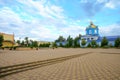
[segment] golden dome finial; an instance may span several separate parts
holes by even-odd
[[[92,21],[90,21],[90,25],[94,25]]]
[[[96,26],[92,23],[94,22],[90,21],[90,25],[92,28],[96,28]]]

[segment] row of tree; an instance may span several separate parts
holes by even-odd
[[[37,47],[49,47],[50,45],[50,43],[37,44],[39,43],[36,41],[31,40],[30,38],[30,41],[28,37],[25,37],[23,41],[22,39],[22,43],[20,40],[15,41],[20,45],[18,46],[28,47],[32,47],[30,48]]]
[[[73,39],[71,36],[67,36],[69,37],[66,39],[62,36],[58,36],[60,37],[56,40],[55,41],[54,46],[58,46],[57,43],[59,43],[59,46],[62,47],[76,47],[85,46],[87,44],[86,40],[82,39],[81,42],[81,46],[79,40],[81,39],[81,35],[78,36]],[[120,47],[120,38],[117,38],[114,43],[115,43],[114,46],[111,44],[109,44],[109,42],[106,37],[103,37],[102,41],[101,42],[101,46],[97,44],[95,40],[93,40],[86,46],[89,47]],[[64,46],[63,44],[64,42]]]
[[[60,37],[56,40],[55,41],[54,45],[57,46],[57,43],[60,43],[60,45],[58,46],[63,47],[80,47],[79,40],[81,37],[81,35],[77,36],[78,37],[73,38],[69,35],[67,39],[66,39],[62,36],[58,36]],[[65,43],[66,42],[68,43]]]
[[[80,35],[78,36],[74,38],[73,38],[70,36],[69,35],[67,39],[66,39],[62,36],[58,36],[60,37],[56,40],[55,41],[52,45],[53,47],[57,47],[58,45],[56,44],[59,43],[61,44],[58,46],[62,47],[76,47],[85,46],[87,42],[83,39],[82,40],[81,44],[80,46],[79,40],[81,39],[81,35]],[[28,47],[32,47],[30,48],[35,47],[48,47],[52,44],[48,43],[41,44],[39,45],[37,41],[29,40],[28,37],[25,37],[25,39],[21,41],[19,40],[15,41],[21,46]],[[106,47],[111,46],[109,47],[113,46],[108,44],[109,42],[106,37],[104,37],[101,42],[101,46],[98,45],[95,40],[93,40],[86,46],[89,47]],[[117,38],[114,43],[115,43],[114,46],[115,47],[120,47],[120,38]],[[2,45],[3,40],[4,40],[2,35],[0,35],[0,48]],[[67,42],[64,44],[63,46],[63,42]]]
[[[32,47],[30,48],[37,47],[48,47],[52,44],[48,43],[38,44],[38,42],[30,39],[27,37],[25,37],[24,40],[20,41],[21,40],[17,40],[16,43],[18,43],[19,46],[24,47]],[[0,35],[0,48],[2,45],[2,43],[4,40],[2,35]]]
[[[16,43],[18,43],[19,46],[26,47],[38,47],[38,42],[36,41],[31,40],[30,38],[30,41],[28,37],[25,37],[24,40],[20,41],[21,40],[17,40]]]

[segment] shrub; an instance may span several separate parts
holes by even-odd
[[[81,45],[84,46],[85,46],[87,42],[86,43],[85,39],[82,39]]]
[[[91,46],[90,42],[87,47],[90,48]]]
[[[15,46],[14,45],[13,50],[16,50],[17,47]]]
[[[9,50],[12,50],[13,48],[14,47],[10,47]]]

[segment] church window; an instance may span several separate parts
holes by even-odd
[[[95,30],[95,34],[97,34],[97,30]]]
[[[89,30],[89,34],[92,34],[92,32],[93,31]]]

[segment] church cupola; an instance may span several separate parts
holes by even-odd
[[[99,35],[99,31],[98,26],[94,25],[93,22],[90,22],[90,24],[86,29],[86,35],[90,35],[97,36]]]

